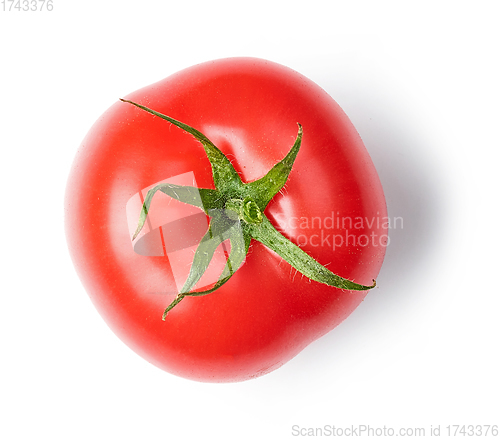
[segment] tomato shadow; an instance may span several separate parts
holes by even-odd
[[[383,265],[377,281],[377,288],[370,292],[364,302],[338,327],[312,344],[285,367],[285,376],[307,376],[317,368],[317,373],[331,376],[331,369],[351,358],[353,363],[358,361],[371,340],[376,346],[379,329],[394,325],[397,334],[397,321],[414,312],[426,297],[425,279],[428,273],[436,269],[432,267],[447,235],[447,183],[442,175],[442,165],[434,153],[439,147],[439,141],[434,137],[433,123],[422,120],[404,101],[403,97],[388,98],[372,96],[367,99],[362,90],[345,89],[343,93],[344,101],[339,103],[357,128],[373,160],[384,189],[391,226],[389,233],[390,240]],[[335,90],[327,90],[334,97]]]
[[[383,111],[377,110],[379,120],[374,122],[375,117],[360,126],[361,134],[375,165],[384,189],[390,222],[389,236],[390,240],[383,265],[378,280],[379,288],[373,294],[378,295],[382,306],[386,307],[391,303],[391,310],[400,301],[407,302],[417,298],[425,287],[426,272],[429,268],[429,261],[433,260],[447,234],[446,227],[446,216],[448,211],[446,197],[446,187],[437,157],[432,154],[433,147],[439,148],[427,133],[433,130],[422,126],[422,122],[408,121],[412,116],[396,115],[390,110]],[[366,113],[370,114],[375,110],[367,108]]]

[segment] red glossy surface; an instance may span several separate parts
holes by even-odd
[[[192,171],[199,186],[213,188],[210,165],[200,144],[189,135],[166,122],[123,102],[116,102],[94,125],[82,143],[71,171],[66,194],[66,226],[69,248],[78,273],[91,299],[106,322],[121,339],[144,358],[161,368],[174,374],[200,381],[239,381],[270,372],[292,358],[311,342],[335,327],[359,305],[367,292],[346,292],[308,280],[260,243],[253,242],[244,265],[229,282],[216,292],[203,297],[188,297],[170,312],[165,322],[161,320],[162,312],[174,297],[176,288],[167,256],[144,256],[133,251],[125,206],[132,196],[151,184]],[[182,71],[125,97],[193,126],[209,137],[230,159],[245,181],[260,178],[289,151],[297,132],[297,122],[302,124],[304,131],[302,146],[284,191],[272,200],[265,213],[293,241],[333,272],[362,284],[369,284],[377,277],[384,256],[386,207],[382,188],[371,160],[355,129],[338,105],[318,86],[298,73],[277,64],[255,59],[227,59],[202,64]]]

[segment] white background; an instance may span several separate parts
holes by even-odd
[[[0,219],[2,249],[0,311],[0,437],[7,439],[49,438],[54,439],[192,439],[216,433],[222,439],[293,439],[294,428],[369,425],[373,428],[426,428],[441,426],[442,438],[447,424],[499,424],[499,361],[498,212],[499,52],[498,1],[250,1],[71,1],[55,0],[53,12],[0,12],[0,175],[3,200]],[[96,119],[120,97],[196,63],[229,56],[256,56],[284,64],[316,81],[342,106],[361,134],[379,172],[387,198],[390,216],[402,216],[405,226],[391,231],[391,243],[376,289],[346,321],[280,369],[262,378],[238,384],[202,384],[174,377],[148,364],[119,341],[98,315],[77,278],[67,252],[63,228],[63,196],[70,165],[81,140]]]

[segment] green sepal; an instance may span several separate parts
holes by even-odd
[[[250,234],[243,228],[239,220],[233,220],[227,216],[225,210],[211,212],[212,217],[208,231],[201,240],[196,250],[188,277],[176,298],[164,311],[162,319],[165,319],[169,311],[176,305],[186,296],[202,296],[213,292],[225,284],[242,265],[248,252],[251,239]],[[230,246],[230,252],[225,266],[218,280],[212,288],[202,291],[192,291],[196,285],[208,268],[216,249],[226,240],[229,240]]]
[[[312,280],[345,290],[367,290],[375,287],[375,280],[373,285],[369,286],[358,284],[335,274],[322,265],[299,247],[285,237],[275,229],[268,219],[264,215],[263,222],[257,225],[249,225],[250,233],[252,237],[274,251],[299,272]]]
[[[168,116],[155,111],[144,106],[128,100],[120,99],[122,101],[133,105],[143,110],[161,118],[173,124],[190,134],[202,144],[212,167],[213,179],[215,188],[224,192],[238,190],[243,184],[240,177],[229,160],[204,134],[192,127]]]
[[[302,139],[303,131],[302,126],[298,123],[298,133],[292,147],[285,157],[279,162],[263,177],[257,180],[245,184],[246,194],[254,200],[262,211],[263,211],[272,198],[281,190],[287,181],[295,160],[300,148]]]
[[[216,209],[222,209],[224,205],[224,201],[222,200],[219,192],[215,190],[178,185],[167,183],[161,183],[150,189],[146,195],[140,215],[137,228],[133,236],[132,241],[136,238],[142,229],[145,223],[153,197],[159,191],[181,202],[194,206],[199,207],[207,213],[211,210]]]

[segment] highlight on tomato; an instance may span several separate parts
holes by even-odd
[[[206,382],[233,382],[254,378],[275,370],[345,319],[375,285],[389,239],[387,211],[382,187],[371,159],[352,123],[334,100],[315,83],[285,66],[255,58],[227,58],[190,67],[118,100],[94,124],[79,148],[68,180],[65,200],[66,232],[71,257],[84,286],[101,316],[120,339],[149,362],[175,375]]]

